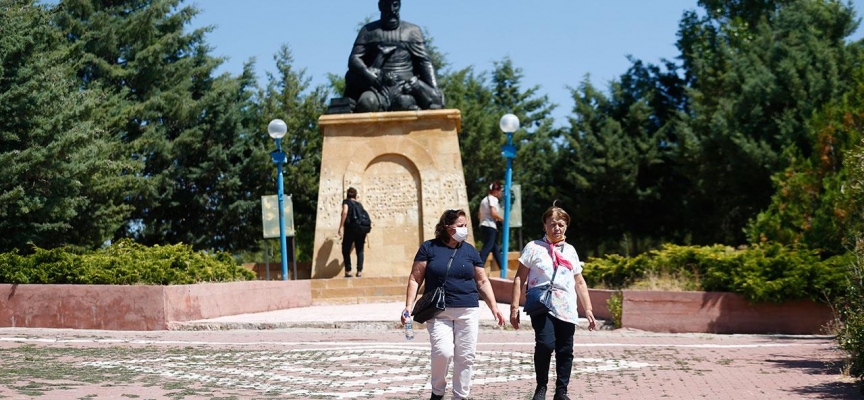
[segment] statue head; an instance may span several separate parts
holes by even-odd
[[[401,0],[379,0],[378,7],[381,13],[381,22],[384,29],[389,30],[398,29],[400,18],[399,12],[401,7]]]

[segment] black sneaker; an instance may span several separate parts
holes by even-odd
[[[570,400],[570,398],[564,393],[556,393],[553,398],[553,400]]]
[[[442,400],[444,396],[442,395],[437,395],[433,393],[430,398],[430,400]]]
[[[545,386],[537,386],[533,395],[532,400],[545,400],[546,390],[547,392],[547,387]]]

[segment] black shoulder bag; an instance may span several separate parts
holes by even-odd
[[[424,293],[421,298],[415,302],[412,312],[413,320],[419,323],[424,323],[428,320],[436,316],[445,310],[445,295],[444,284],[449,274],[449,270],[458,248],[458,245],[448,260],[447,268],[444,279],[439,287],[435,289],[432,293]],[[419,294],[419,286],[418,291]]]

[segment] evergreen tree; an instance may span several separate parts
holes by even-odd
[[[260,100],[256,124],[259,128],[258,141],[260,147],[275,149],[274,140],[268,136],[266,127],[270,120],[278,118],[284,120],[287,126],[287,132],[281,143],[283,151],[287,152],[288,160],[283,169],[284,193],[292,196],[298,259],[311,260],[313,252],[321,162],[321,157],[323,141],[318,124],[318,119],[326,108],[326,102],[329,92],[323,87],[310,88],[310,80],[305,69],[296,69],[290,49],[287,45],[283,45],[274,57],[278,71],[276,75],[268,74],[266,87],[257,94]],[[276,170],[264,151],[264,162],[270,164],[265,170],[268,181],[265,193],[273,193],[276,189]]]
[[[181,0],[63,0],[58,6],[57,23],[72,48],[78,74],[86,88],[101,87],[108,93],[101,118],[116,141],[122,142],[130,159],[145,163],[144,171],[138,175],[137,193],[127,199],[134,211],[127,225],[117,233],[117,237],[130,236],[143,244],[188,243],[199,249],[235,250],[256,247],[260,207],[257,200],[264,179],[254,180],[255,155],[260,149],[247,133],[249,118],[243,110],[249,106],[251,76],[248,72],[239,78],[212,76],[221,59],[211,57],[204,36],[211,28],[198,29],[187,34],[183,29],[198,11],[193,7],[180,7]]]
[[[770,241],[796,246],[804,246],[820,251],[823,257],[846,253],[850,245],[846,240],[855,236],[849,235],[860,211],[860,204],[843,193],[847,191],[854,193],[845,165],[845,155],[860,143],[864,129],[864,70],[859,69],[851,89],[841,100],[830,103],[812,118],[808,148],[813,149],[808,158],[797,148],[787,150],[786,155],[791,159],[790,166],[771,177],[776,187],[769,207],[758,215],[748,226],[748,238],[751,243]]]
[[[700,153],[688,174],[697,185],[698,192],[688,204],[692,215],[703,215],[692,228],[694,243],[714,243],[739,244],[746,241],[742,227],[768,205],[773,192],[770,177],[788,166],[783,152],[790,148],[797,149],[806,158],[814,151],[807,138],[812,136],[808,123],[812,114],[828,102],[839,97],[847,88],[847,78],[852,72],[852,55],[844,40],[856,27],[853,10],[837,1],[827,0],[814,1],[798,0],[776,1],[735,0],[699,1],[707,13],[701,17],[694,12],[686,13],[680,25],[678,45],[691,97],[692,131],[698,135]]]
[[[91,120],[104,96],[98,89],[80,90],[69,61],[69,50],[60,34],[50,25],[50,12],[33,0],[0,0],[0,166],[0,252],[28,248],[28,244],[49,248],[65,245],[92,248],[102,245],[123,223],[131,208],[122,202],[132,184],[128,178],[138,172],[139,165],[119,157],[121,150],[102,127]]]
[[[564,143],[555,169],[561,172],[555,186],[568,205],[572,203],[572,218],[578,228],[568,232],[573,242],[583,244],[585,253],[597,255],[602,253],[619,251],[617,244],[627,232],[627,222],[636,206],[636,178],[638,171],[638,160],[637,147],[633,140],[625,134],[622,124],[611,116],[613,104],[605,95],[597,90],[586,78],[578,89],[571,91],[575,104],[573,108],[574,117],[570,119],[571,130],[563,133]]]
[[[685,86],[674,63],[665,62],[665,69],[631,59],[632,67],[617,80],[611,83],[609,96],[600,92],[586,79],[579,88],[570,90],[575,104],[569,130],[563,133],[564,143],[558,169],[565,172],[558,186],[577,206],[577,220],[585,227],[579,232],[591,253],[597,255],[608,253],[637,254],[667,241],[686,241],[687,221],[681,218],[681,205],[686,202],[689,181],[681,172],[694,152],[693,138],[687,127]]]
[[[551,166],[556,155],[552,145],[553,121],[550,115],[554,105],[549,103],[548,96],[538,96],[539,86],[523,90],[521,86],[523,75],[521,69],[515,67],[509,57],[494,64],[495,68],[491,76],[486,73],[476,74],[471,67],[441,76],[440,84],[447,100],[447,107],[462,110],[462,131],[459,136],[462,161],[472,212],[476,212],[480,202],[487,193],[489,183],[496,180],[505,183],[506,160],[501,155],[501,148],[507,141],[506,135],[499,129],[499,120],[505,114],[512,113],[519,117],[521,129],[514,133],[513,141],[517,148],[517,156],[513,162],[513,182],[522,185],[523,229],[531,237],[541,232],[539,217],[552,202],[549,186],[551,179]],[[514,234],[511,238],[510,249],[517,250],[522,246]]]
[[[681,204],[685,204],[689,188],[692,184],[681,171],[686,168],[695,151],[692,135],[687,127],[687,107],[684,82],[679,76],[679,68],[673,63],[664,60],[664,68],[632,59],[632,66],[619,80],[612,83],[610,116],[620,123],[624,133],[636,148],[636,171],[633,198],[635,202],[626,210],[630,213],[624,221],[627,233],[626,242],[630,254],[637,254],[668,241],[682,242],[687,240],[687,219],[681,218]]]

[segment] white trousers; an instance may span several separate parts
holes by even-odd
[[[467,399],[469,395],[472,372],[475,356],[478,335],[479,313],[479,307],[465,308],[456,308],[448,307],[446,310],[426,323],[427,330],[430,336],[431,348],[431,379],[432,393],[438,395],[445,395],[447,383],[446,379],[451,361],[453,362],[453,399]]]

